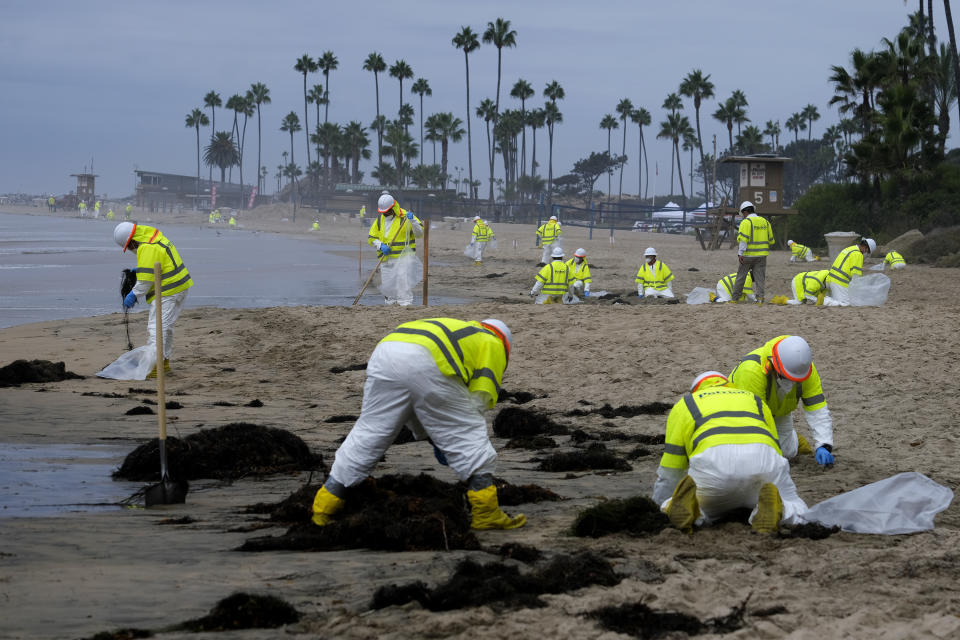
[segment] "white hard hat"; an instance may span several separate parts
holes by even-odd
[[[644,255],[646,257],[653,256],[657,256],[657,252],[654,247],[649,247],[645,250]]]
[[[491,319],[493,318],[481,321],[482,325],[499,337],[504,343],[508,359],[512,343],[512,333],[505,323],[497,319]]]
[[[557,221],[558,220],[557,216],[553,215],[551,216],[550,216],[549,220]]]
[[[798,336],[787,336],[774,345],[771,358],[774,370],[781,376],[795,382],[803,382],[811,375],[812,367],[812,356],[810,347],[804,339]]]
[[[385,193],[379,197],[378,202],[378,212],[385,213],[393,207],[395,203],[395,199],[390,195]]]
[[[866,243],[868,247],[869,251],[870,255],[871,254],[876,250],[876,245],[877,247],[875,240],[874,240],[870,238],[865,238],[862,242]]]
[[[787,241],[787,246],[791,246],[795,243],[794,242],[792,239]]]
[[[124,253],[135,231],[136,227],[135,223],[125,221],[118,224],[115,228],[113,234],[114,241],[120,246],[121,246]]]
[[[474,216],[473,220],[476,222],[481,220],[481,217],[477,215],[478,216]]]
[[[741,214],[745,209],[749,208],[753,209],[754,208],[754,204],[752,202],[748,201],[743,201],[740,206],[739,212],[740,210]]]
[[[554,258],[562,258],[564,255],[563,250],[562,248],[558,246],[553,248],[551,255]]]
[[[728,383],[728,378],[722,373],[715,371],[707,371],[697,376],[693,381],[690,388],[690,392],[694,392],[698,390],[702,387],[706,388],[707,387],[719,385],[723,385]]]
[[[584,248],[579,248],[575,251],[574,255],[577,257],[586,257],[586,252]]]

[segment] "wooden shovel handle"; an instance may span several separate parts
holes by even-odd
[[[163,351],[162,293],[162,282],[161,263],[157,261],[154,265],[154,288],[156,347],[156,365],[159,437],[161,441],[165,441],[166,437],[165,390],[165,377]]]

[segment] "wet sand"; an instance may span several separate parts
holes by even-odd
[[[186,505],[40,518],[0,519],[4,545],[0,558],[0,637],[73,638],[122,627],[157,628],[205,614],[217,601],[238,590],[273,594],[291,602],[306,617],[282,632],[293,637],[365,638],[462,637],[617,637],[583,614],[603,606],[636,601],[705,618],[724,614],[750,596],[745,628],[728,638],[944,638],[959,635],[960,518],[955,504],[937,517],[935,531],[907,536],[871,536],[841,533],[820,541],[757,536],[737,522],[701,530],[688,537],[670,528],[648,539],[616,535],[586,540],[567,533],[578,512],[604,499],[650,493],[660,452],[633,461],[630,472],[547,473],[536,470],[535,451],[503,448],[504,439],[492,438],[501,458],[497,475],[514,484],[536,483],[568,499],[511,508],[529,519],[521,530],[477,534],[485,550],[509,541],[533,545],[548,554],[593,549],[627,576],[619,585],[546,596],[547,608],[497,613],[487,607],[433,614],[414,604],[369,612],[370,597],[382,585],[443,581],[463,556],[493,563],[499,557],[483,552],[415,552],[241,553],[234,550],[250,537],[282,533],[282,527],[263,528],[261,517],[242,513],[244,506],[283,499],[307,481],[307,474],[192,484]],[[810,341],[834,420],[837,466],[823,471],[809,456],[795,462],[791,474],[808,505],[903,471],[919,471],[956,491],[960,476],[954,457],[957,444],[956,360],[960,355],[957,271],[912,265],[893,274],[889,301],[880,309],[666,304],[534,306],[527,297],[539,257],[531,225],[493,225],[500,246],[479,268],[462,255],[471,225],[456,230],[438,224],[430,235],[431,290],[481,300],[467,305],[432,307],[282,307],[267,309],[188,309],[177,324],[177,347],[166,389],[184,408],[167,412],[172,436],[239,421],[284,428],[298,435],[329,461],[351,423],[324,423],[329,416],[359,413],[364,371],[330,372],[331,368],[364,363],[378,340],[400,322],[421,317],[501,318],[513,329],[515,344],[503,388],[538,396],[525,406],[573,428],[654,435],[664,432],[664,416],[639,415],[631,418],[571,417],[563,414],[587,406],[676,402],[695,374],[707,369],[729,370],[749,351],[778,334],[795,333]],[[129,444],[130,450],[157,433],[157,417],[123,415],[147,395],[128,390],[152,384],[101,380],[93,375],[126,347],[121,314],[17,326],[0,331],[0,366],[18,358],[60,360],[85,379],[0,389],[0,442],[19,444]],[[565,229],[565,249],[587,248],[595,289],[628,293],[645,247],[653,245],[676,275],[675,293],[711,286],[737,266],[733,251],[706,252],[689,236],[618,232],[611,246],[606,229],[593,234],[573,227]],[[373,474],[427,472],[452,481],[424,442],[393,447]],[[312,216],[285,223],[279,207],[241,214],[241,225],[281,233],[308,234]],[[356,220],[324,218],[320,234],[352,253],[365,233]],[[788,263],[789,252],[779,250],[768,259],[768,296],[788,293],[791,276],[807,268]],[[157,214],[150,225],[197,224],[191,215]],[[243,638],[274,638],[278,630],[244,631]],[[638,565],[652,564],[663,578],[652,583]],[[607,446],[623,456],[635,444],[608,441]],[[133,327],[135,345],[145,341],[143,319]],[[787,610],[775,616],[750,615],[777,605]],[[186,516],[192,524],[161,524],[166,518]],[[560,436],[561,451],[573,449],[568,438]],[[256,397],[264,407],[242,406]]]

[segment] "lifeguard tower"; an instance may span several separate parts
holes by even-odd
[[[77,183],[76,194],[78,201],[82,201],[88,204],[92,204],[95,199],[95,179],[98,175],[90,173],[82,173],[80,174],[71,174],[71,176],[77,178]]]
[[[753,203],[757,214],[769,219],[774,226],[774,233],[777,246],[784,247],[789,217],[798,214],[796,210],[783,207],[784,164],[793,159],[770,154],[756,154],[743,156],[728,156],[720,160],[721,163],[739,163],[739,190],[736,203],[732,206],[724,205],[706,212],[708,218],[713,218],[707,226],[711,229],[710,248],[715,249],[719,248],[725,238],[729,237],[731,246],[735,246],[736,236],[735,218],[739,215],[739,206],[741,202],[748,201]]]

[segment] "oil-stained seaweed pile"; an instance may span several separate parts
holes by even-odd
[[[627,434],[617,430],[610,431],[590,432],[580,429],[576,429],[571,432],[571,441],[577,444],[581,444],[588,441],[615,440],[633,442],[650,445],[664,444],[665,440],[665,434],[653,436],[642,434]]]
[[[501,506],[516,506],[522,504],[543,502],[546,501],[558,501],[564,499],[557,494],[550,490],[534,484],[518,485],[513,485],[495,477],[494,482],[497,487],[498,501]],[[463,490],[466,491],[465,485]]]
[[[570,452],[560,452],[548,455],[539,462],[538,470],[551,472],[570,471],[608,470],[629,471],[633,468],[627,461],[611,452],[601,443],[593,443],[588,449]]]
[[[636,496],[625,499],[617,499],[606,501],[585,510],[578,515],[572,527],[574,535],[581,537],[591,537],[596,538],[619,532],[625,532],[634,536],[644,536],[658,533],[669,526],[669,519],[652,500],[645,496]]]
[[[373,610],[416,600],[425,608],[435,612],[487,605],[499,611],[547,606],[538,596],[545,594],[562,593],[593,585],[614,586],[621,580],[608,561],[589,551],[574,555],[558,555],[542,567],[527,573],[521,572],[516,566],[493,563],[482,565],[468,559],[459,563],[448,581],[431,590],[422,581],[402,586],[391,585],[377,590],[370,605]]]
[[[524,404],[533,400],[536,396],[532,393],[523,391],[511,392],[501,388],[498,397],[498,403],[506,402],[508,400],[514,404]]]
[[[590,409],[574,409],[563,415],[571,417],[584,416],[594,414],[600,414],[603,418],[626,417],[634,417],[638,415],[662,415],[667,413],[671,409],[672,405],[660,402],[652,402],[647,404],[637,405],[623,405],[615,408],[608,404],[604,404],[602,407]]]
[[[546,436],[534,436],[532,437],[524,437],[514,438],[507,441],[504,447],[508,449],[514,448],[517,449],[534,449],[538,450],[552,448],[556,448],[558,445],[554,439]]]
[[[657,638],[682,632],[690,636],[708,633],[720,635],[736,631],[744,626],[744,616],[746,612],[746,600],[740,605],[732,608],[729,614],[703,621],[692,615],[676,612],[654,610],[642,602],[603,607],[587,614],[590,618],[595,618],[604,629],[645,639]]]
[[[815,540],[821,540],[841,531],[840,526],[827,527],[815,522],[810,522],[799,525],[789,526],[781,526],[777,537],[784,538],[801,538]]]
[[[349,371],[366,370],[367,366],[366,362],[361,364],[356,364],[348,365],[344,367],[332,367],[330,370],[331,373],[337,374]]]
[[[564,435],[570,432],[568,428],[553,421],[545,416],[533,411],[518,407],[507,407],[500,411],[493,422],[493,431],[496,436],[506,438],[529,437],[540,435]]]
[[[536,562],[542,557],[542,552],[534,546],[517,543],[507,543],[500,546],[497,552],[501,557],[517,560],[528,564]]]
[[[302,470],[311,470],[323,467],[322,456],[312,453],[301,438],[285,430],[244,423],[233,423],[217,428],[205,429],[181,439],[168,436],[166,445],[169,473],[172,478],[191,480],[202,478],[233,479],[253,475],[265,475]],[[159,439],[154,439],[134,450],[126,457],[121,467],[113,474],[113,478],[137,481],[152,481],[159,478]]]
[[[83,377],[67,370],[64,362],[53,362],[46,360],[30,360],[20,359],[0,368],[0,387],[18,386],[25,383],[54,382],[69,379],[83,379]]]

